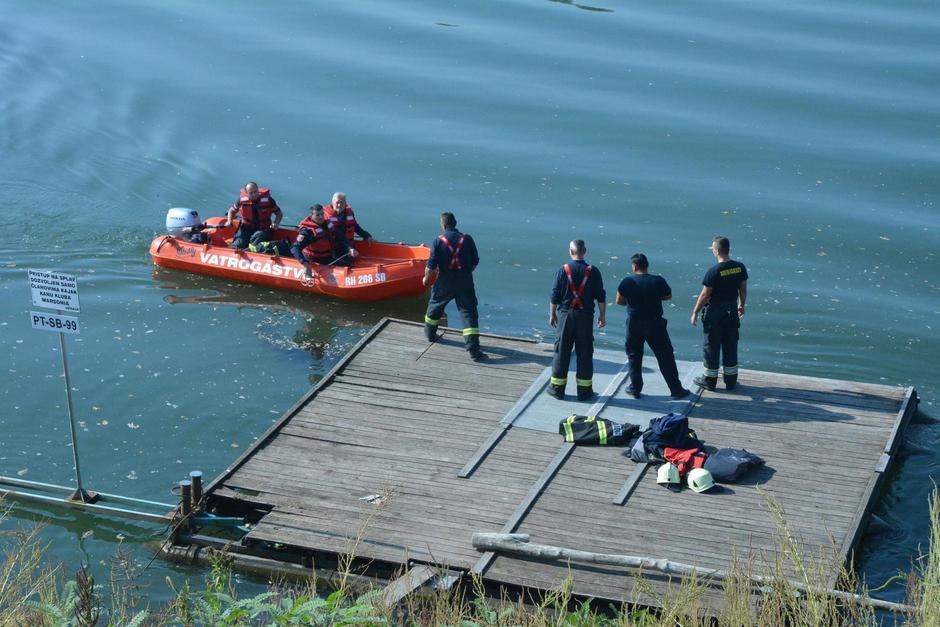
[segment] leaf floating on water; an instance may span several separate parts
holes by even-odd
[[[238,443],[234,442],[232,442],[231,445],[232,448],[239,448],[240,445]]]
[[[890,241],[890,238],[886,236],[879,236],[879,239],[886,241]]]
[[[130,423],[127,423],[127,426],[132,429],[139,429],[140,425],[137,424],[132,422],[128,422]]]
[[[130,480],[134,480],[138,479],[138,477],[135,470],[131,470],[129,474],[125,476]]]
[[[827,254],[826,251],[822,250],[817,253],[817,256],[823,257],[828,255]]]
[[[101,426],[107,426],[109,423],[107,419],[104,419],[99,422],[100,427]]]
[[[23,476],[27,474],[28,470],[28,469],[25,468],[20,470],[17,473],[18,476]]]
[[[88,530],[82,534],[81,539],[84,540],[88,538],[93,536],[94,532],[92,529]]]

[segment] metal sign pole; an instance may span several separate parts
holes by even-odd
[[[65,333],[78,334],[80,330],[78,317],[30,311],[30,316],[33,329],[58,332],[64,373],[68,414],[77,488],[68,500],[94,504],[98,497],[97,493],[85,491],[82,483],[71,389],[71,384],[64,335]],[[61,311],[80,312],[77,281],[74,276],[43,270],[27,269],[33,305]]]
[[[70,498],[72,500],[80,500],[83,502],[93,502],[93,500],[83,487],[80,470],[79,457],[71,391],[70,378],[64,338],[64,333],[59,332],[62,361],[64,372],[68,413],[72,444],[73,455],[77,484],[77,488]]]

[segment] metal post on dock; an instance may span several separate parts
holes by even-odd
[[[61,354],[63,363],[65,383],[67,399],[67,405],[74,463],[77,484],[77,488],[73,494],[68,499],[85,503],[93,503],[96,499],[95,495],[86,491],[83,487],[81,475],[78,449],[72,398],[70,378],[66,353],[65,341],[63,333],[59,333]]]
[[[192,512],[192,492],[191,487],[193,483],[189,480],[183,480],[179,482],[180,490],[180,509],[182,516],[189,517]]]
[[[180,513],[182,517],[181,525],[189,529],[193,528],[192,519],[192,482],[189,480],[182,480],[179,482],[180,492]]]
[[[203,486],[202,481],[203,473],[199,470],[194,470],[189,473],[191,484],[191,500],[193,509],[198,509],[203,497]]]

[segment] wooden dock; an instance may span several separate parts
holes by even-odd
[[[553,347],[524,339],[481,336],[489,361],[476,364],[467,358],[459,331],[447,330],[435,344],[425,341],[421,325],[386,318],[362,339],[340,363],[207,488],[208,509],[223,512],[254,510],[259,519],[242,541],[244,550],[317,560],[349,552],[390,571],[405,563],[445,566],[453,571],[479,573],[489,585],[544,590],[556,588],[570,573],[575,594],[611,601],[634,600],[634,572],[621,568],[545,562],[477,551],[470,541],[475,532],[524,532],[533,542],[595,552],[645,556],[709,568],[728,568],[734,546],[738,556],[774,560],[776,528],[759,488],[776,498],[810,555],[834,548],[847,560],[861,538],[870,511],[917,403],[914,389],[743,370],[736,390],[707,392],[683,401],[671,400],[652,360],[646,363],[644,399],[625,396],[625,356],[617,351],[596,351],[595,390],[601,393],[593,404],[554,400],[543,393]],[[562,443],[557,422],[571,413],[598,414],[615,421],[642,424],[669,411],[687,412],[691,425],[709,446],[745,448],[763,457],[767,465],[716,494],[672,493],[655,484],[655,473],[623,456],[620,447],[576,447]],[[701,370],[698,363],[680,362],[680,373],[687,382]],[[664,576],[643,575],[654,592],[667,585]]]

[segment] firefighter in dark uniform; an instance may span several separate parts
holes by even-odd
[[[717,385],[720,361],[725,387],[730,390],[736,386],[738,377],[738,347],[740,319],[744,317],[748,274],[745,265],[730,258],[730,241],[727,237],[716,236],[710,249],[718,262],[707,271],[703,279],[703,288],[697,299],[691,314],[691,325],[696,325],[697,316],[701,310],[704,336],[704,376],[695,378],[695,383],[709,390],[714,390]]]
[[[671,288],[662,276],[648,274],[649,261],[642,252],[631,256],[632,274],[623,279],[618,288],[616,304],[627,306],[626,335],[625,347],[629,365],[630,385],[627,391],[635,398],[640,398],[643,386],[642,367],[644,344],[648,344],[656,357],[660,371],[669,388],[672,399],[686,398],[691,392],[682,386],[679,377],[672,344],[667,330],[667,321],[663,316],[662,302],[672,298]]]
[[[227,219],[223,226],[230,226],[237,215],[240,221],[239,226],[235,233],[231,247],[238,249],[245,249],[252,243],[257,244],[271,239],[274,231],[278,228],[283,215],[281,210],[267,188],[260,188],[255,182],[248,182],[240,192],[239,197],[228,210]]]
[[[480,350],[478,320],[478,306],[472,274],[479,263],[478,252],[472,237],[457,230],[457,222],[453,213],[447,212],[441,214],[441,226],[443,233],[433,241],[422,285],[428,286],[435,271],[439,274],[433,285],[425,319],[425,331],[428,340],[432,342],[436,339],[438,326],[446,306],[451,300],[455,301],[464,326],[463,335],[466,348],[473,361],[483,361],[487,356]]]
[[[551,379],[547,392],[560,400],[564,398],[572,348],[576,355],[576,380],[578,400],[587,400],[594,396],[592,384],[593,370],[593,330],[594,300],[598,303],[599,313],[597,325],[600,329],[606,325],[606,296],[600,271],[584,261],[586,250],[584,240],[570,241],[569,252],[572,261],[565,264],[557,271],[551,293],[549,325],[557,328]]]

